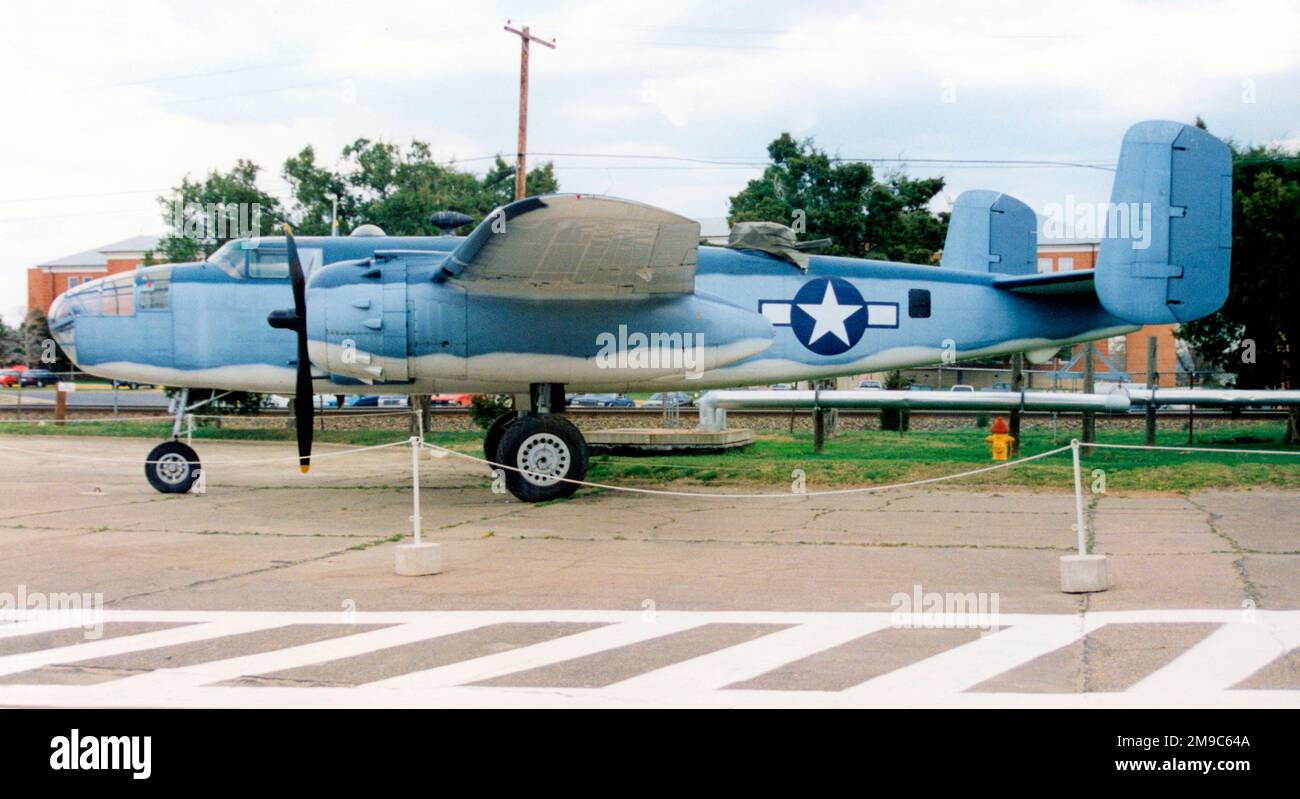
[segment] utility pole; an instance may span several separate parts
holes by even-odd
[[[1157,388],[1158,381],[1157,364],[1157,337],[1153,335],[1147,337],[1147,388],[1154,392]],[[1145,410],[1145,444],[1150,446],[1155,444],[1157,429],[1156,406],[1153,402],[1148,404]]]
[[[515,186],[515,199],[520,200],[526,196],[526,180],[527,116],[529,75],[529,58],[530,42],[535,41],[548,48],[556,49],[555,39],[547,41],[531,34],[528,25],[518,29],[512,27],[509,19],[503,29],[520,37],[521,43],[521,60],[517,152],[517,166]]]
[[[1094,351],[1092,342],[1083,343],[1084,351],[1084,363],[1083,392],[1090,394],[1095,391],[1095,370]],[[1085,410],[1082,414],[1083,420],[1081,440],[1086,443],[1095,442],[1095,412]]]
[[[1019,457],[1021,429],[1021,410],[1019,406],[1011,409],[1009,416],[1009,433],[1012,437],[1010,449],[1010,457],[1015,458]],[[1011,357],[1011,392],[1019,393],[1024,390],[1024,353],[1014,353]]]

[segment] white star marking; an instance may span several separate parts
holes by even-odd
[[[863,305],[842,305],[838,303],[832,284],[828,282],[823,300],[820,304],[798,304],[799,308],[805,312],[815,320],[815,325],[807,344],[813,344],[826,335],[831,334],[837,337],[846,345],[851,345],[844,321],[859,310]]]

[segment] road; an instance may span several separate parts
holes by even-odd
[[[403,448],[350,453],[325,445],[307,477],[293,467],[291,444],[203,442],[207,490],[202,495],[160,496],[145,485],[140,464],[152,441],[0,436],[0,487],[5,497],[0,590],[13,596],[102,595],[103,615],[43,617],[0,611],[0,689],[0,705],[334,706],[582,705],[799,706],[1300,706],[1300,495],[1267,490],[1094,496],[1089,513],[1097,550],[1110,555],[1113,589],[1084,597],[1059,593],[1058,558],[1072,548],[1072,496],[1063,491],[989,493],[946,488],[809,498],[716,500],[584,492],[572,501],[532,507],[492,492],[484,470],[456,459],[423,459],[421,499],[425,538],[442,544],[445,571],[432,577],[399,577],[393,572],[394,539],[411,531],[410,454]],[[898,614],[914,596],[981,601],[986,612],[933,617]]]

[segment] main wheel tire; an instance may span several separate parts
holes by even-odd
[[[573,481],[585,479],[587,469],[587,455],[585,439],[573,423],[553,414],[521,416],[506,428],[498,449],[496,461],[513,468],[504,470],[507,489],[517,498],[526,502],[539,502],[571,496],[579,486]]]
[[[518,414],[514,411],[509,411],[494,419],[484,433],[484,454],[487,461],[500,463],[497,457],[500,443],[506,429],[517,420]]]
[[[188,493],[200,476],[201,466],[197,453],[190,447],[178,441],[168,441],[157,446],[148,455],[145,466],[146,477],[153,488],[161,493]]]

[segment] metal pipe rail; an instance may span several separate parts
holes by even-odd
[[[1300,406],[1300,391],[1189,390],[1183,389],[1121,390],[1106,394],[1091,394],[1037,391],[1007,392],[926,392],[893,390],[845,391],[727,390],[706,392],[698,401],[700,428],[715,431],[725,429],[725,410],[856,409],[890,409],[955,411],[1039,411],[1124,413],[1132,408],[1150,405],[1204,405],[1213,407]]]

